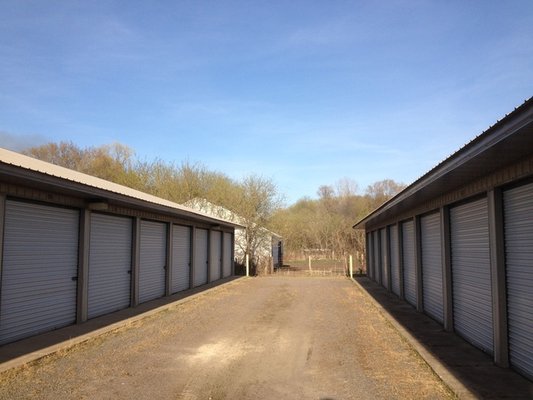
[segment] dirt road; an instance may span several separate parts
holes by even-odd
[[[452,397],[440,381],[383,318],[378,314],[349,280],[342,278],[290,278],[277,277],[240,280],[117,332],[107,335],[18,371],[0,377],[0,399],[13,399],[258,399],[445,399]]]

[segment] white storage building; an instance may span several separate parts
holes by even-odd
[[[443,325],[444,329],[455,332],[480,349],[493,356],[495,363],[501,366],[509,366],[533,380],[533,99],[530,99],[355,225],[355,227],[366,231],[367,272],[369,277]]]
[[[0,345],[109,313],[217,280],[233,275],[233,239],[236,223],[206,215],[175,203],[97,178],[28,157],[0,148]]]

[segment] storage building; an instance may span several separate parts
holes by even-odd
[[[196,198],[184,203],[185,206],[211,216],[220,218],[240,224],[235,230],[234,239],[234,255],[237,262],[245,264],[245,255],[247,243],[246,223],[245,219],[228,209],[210,202],[205,199],[200,198]],[[251,261],[256,264],[268,265],[272,264],[274,268],[282,266],[283,262],[283,239],[280,235],[262,227],[255,232],[255,258]]]
[[[492,356],[497,365],[513,368],[528,378],[533,380],[533,97],[359,222],[353,227],[366,230],[366,246],[367,272],[369,277],[416,308],[441,323],[444,329],[455,332],[475,346]]]
[[[99,316],[231,276],[233,272],[233,234],[238,224],[209,216],[169,201],[91,176],[27,157],[4,149],[0,150],[0,345]]]

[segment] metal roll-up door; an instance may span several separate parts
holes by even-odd
[[[513,189],[504,192],[504,209],[505,243],[507,286],[507,308],[508,320],[509,352],[510,362],[513,367],[533,380],[533,183]]]
[[[89,259],[88,300],[88,318],[91,318],[129,307],[131,292],[131,264],[132,242],[132,220],[128,218],[92,213],[91,218]]]
[[[404,296],[408,303],[416,307],[417,303],[416,271],[415,258],[415,238],[414,221],[408,221],[401,224],[402,228],[402,243],[403,265]]]
[[[381,229],[379,233],[380,237],[381,251],[380,250],[381,258],[381,268],[382,284],[385,288],[389,288],[389,280],[387,264],[387,248],[386,229]]]
[[[389,230],[390,242],[390,252],[391,274],[391,286],[393,293],[399,296],[400,294],[400,269],[399,250],[398,233],[398,229],[397,225],[392,225]]]
[[[221,231],[211,231],[210,254],[211,259],[210,260],[210,282],[220,279],[221,275]]]
[[[196,287],[207,283],[208,249],[208,237],[209,231],[205,229],[201,229],[197,228],[196,231],[195,255],[194,260],[194,287]]]
[[[0,292],[0,345],[74,323],[76,318],[79,218],[79,212],[75,210],[7,200],[5,206],[3,261]]]
[[[493,354],[493,330],[489,240],[488,209],[487,198],[464,204],[450,209],[451,255],[453,290],[453,304],[454,326],[455,331],[476,346],[488,353]]]
[[[140,254],[139,277],[139,303],[141,303],[164,296],[166,284],[166,252],[167,232],[165,223],[155,222],[142,220],[140,226],[141,233],[140,236]]]
[[[374,266],[373,264],[374,269],[375,281],[381,284],[382,278],[381,274],[380,259],[378,232],[379,231],[374,231],[373,234],[373,249],[374,255],[373,253]]]
[[[231,276],[232,272],[231,270],[232,266],[232,261],[233,257],[232,250],[232,240],[233,234],[226,232],[224,232],[223,235],[224,257],[223,258],[223,277],[225,278]]]
[[[442,272],[440,214],[434,213],[420,218],[421,238],[421,253],[422,257],[421,262],[422,267],[423,299],[424,311],[433,318],[442,323],[444,318],[443,303],[443,277]]]
[[[184,290],[189,289],[190,283],[190,266],[191,244],[191,228],[186,226],[177,225],[173,225],[173,242],[172,247],[173,251],[172,260],[172,283],[171,288],[173,293]]]

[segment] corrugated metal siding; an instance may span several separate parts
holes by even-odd
[[[191,235],[191,228],[187,226],[173,225],[173,245],[172,268],[172,283],[171,287],[173,293],[184,290],[189,289],[190,283],[190,257]]]
[[[397,225],[392,225],[389,230],[390,240],[390,247],[391,269],[391,280],[392,290],[396,295],[400,296],[400,269],[399,250],[398,233],[398,229]]]
[[[504,192],[505,249],[506,255],[507,283],[508,312],[509,352],[511,365],[533,380],[533,183],[513,189]]]
[[[403,267],[404,295],[407,302],[416,307],[417,303],[416,273],[415,256],[415,238],[414,221],[408,221],[401,224],[402,229],[403,259]]]
[[[367,232],[366,237],[366,245],[365,249],[366,251],[367,271],[368,276],[372,279],[374,279],[373,272],[373,266],[372,247],[371,239],[372,239],[371,233]]]
[[[373,253],[374,266],[373,264],[374,269],[373,269],[375,277],[376,282],[380,283],[380,285],[382,280],[380,262],[379,246],[378,231],[374,231],[373,234],[373,247],[374,255]]]
[[[77,277],[78,257],[79,211],[74,210],[7,200],[5,209],[4,246],[0,304],[0,345],[74,323],[76,318],[76,298],[77,282],[72,278]]]
[[[458,206],[450,209],[451,253],[453,288],[453,303],[454,325],[455,331],[476,346],[489,353],[493,354],[493,331],[490,262],[488,218],[488,209],[487,198],[478,200]]]
[[[207,283],[207,276],[208,254],[208,230],[202,229],[196,229],[195,257],[194,276],[194,287],[196,287]]]
[[[166,263],[166,223],[141,220],[140,251],[139,282],[139,302],[142,303],[165,295],[165,287],[166,273],[165,269]]]
[[[125,308],[130,307],[131,281],[132,224],[132,219],[121,217],[92,213],[91,218],[89,262],[88,299],[88,317],[92,318]]]
[[[386,229],[381,229],[379,233],[381,239],[380,243],[381,247],[381,268],[382,284],[385,288],[389,288],[389,277],[387,265],[387,240],[386,236],[387,234]]]
[[[220,279],[221,275],[221,232],[217,231],[211,231],[210,254],[211,259],[210,264],[210,281],[214,281]]]
[[[443,303],[443,285],[441,240],[440,217],[440,213],[435,213],[421,217],[420,222],[421,231],[422,265],[423,297],[424,311],[433,318],[442,323],[444,318]]]
[[[232,271],[231,271],[233,255],[232,252],[232,242],[233,234],[226,232],[224,232],[223,235],[224,257],[223,260],[223,278],[231,276]]]

